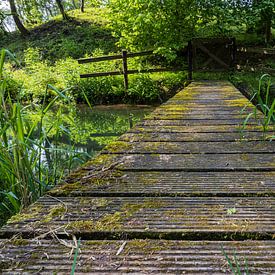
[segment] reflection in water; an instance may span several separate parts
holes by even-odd
[[[117,105],[113,105],[109,106],[96,106],[91,109],[86,106],[79,106],[75,125],[70,130],[74,140],[74,144],[76,152],[87,153],[91,157],[98,153],[105,146],[116,139],[143,118],[147,114],[153,111],[154,108],[150,106],[139,106]],[[59,142],[60,149],[63,150],[66,145],[69,146],[71,142],[64,136],[60,139],[61,145]]]

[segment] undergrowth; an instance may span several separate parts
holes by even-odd
[[[66,126],[61,118],[66,110],[68,120],[73,121],[74,109],[74,104],[67,90],[60,91],[51,85],[45,85],[43,98],[40,105],[34,103],[28,104],[22,104],[20,93],[12,95],[8,88],[9,77],[3,68],[6,56],[13,60],[15,64],[19,65],[16,60],[8,50],[1,50],[0,65],[0,158],[0,175],[1,179],[0,196],[0,225],[3,224],[8,217],[16,213],[36,200],[46,191],[59,181],[61,178],[73,168],[75,162],[80,162],[84,160],[82,155],[73,150],[73,142],[68,150],[57,149],[58,142],[60,135],[67,135],[70,139],[70,133]],[[55,115],[49,117],[50,111],[55,107]],[[51,100],[47,100],[48,94],[51,94]]]
[[[267,74],[263,74],[259,80],[258,89],[251,98],[250,101],[255,101],[256,103],[254,109],[254,111],[248,114],[243,124],[243,128],[245,128],[248,121],[252,118],[253,118],[261,123],[263,131],[265,134],[268,130],[270,125],[274,125],[275,121],[275,98],[273,94],[271,94],[271,86],[272,88],[271,76]],[[262,114],[259,116],[257,111],[260,110]],[[268,137],[272,139],[275,137],[271,136],[273,137]]]

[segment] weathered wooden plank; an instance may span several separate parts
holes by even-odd
[[[232,112],[243,113],[248,114],[254,111],[254,107],[248,107],[244,108],[236,106],[229,106],[210,104],[205,105],[203,104],[197,104],[197,105],[190,103],[187,105],[186,103],[178,104],[171,102],[171,104],[167,105],[163,104],[155,110],[175,111],[176,110],[182,111],[201,112],[209,112],[207,113],[216,112],[220,113],[225,112]]]
[[[112,198],[78,197],[55,198],[46,196],[40,199],[20,215],[16,216],[5,226],[0,231],[0,235],[4,238],[19,233],[24,237],[36,236],[53,231],[61,237],[67,236],[67,232],[85,238],[121,238],[121,234],[125,236],[144,238],[148,237],[155,238],[161,237],[189,239],[187,238],[206,239],[234,238],[271,238],[275,231],[274,217],[275,213],[275,198],[264,198],[264,199],[245,197],[240,198],[192,197],[176,197],[172,198],[162,197],[153,198],[119,197]]]
[[[118,141],[112,143],[103,149],[103,154],[170,154],[185,154],[194,153],[192,154],[201,153],[266,153],[275,153],[275,141],[259,141],[257,142],[253,141],[249,142],[245,141],[231,142],[137,142],[133,143]]]
[[[172,120],[174,119],[166,120],[162,120],[159,118],[155,119],[147,119],[137,124],[139,126],[192,126],[201,125],[205,126],[212,125],[232,125],[236,126],[239,125],[243,125],[244,121],[245,120],[241,118],[239,119],[232,118],[232,119],[225,118],[227,119],[198,119],[194,118],[186,119],[188,118]],[[250,119],[246,124],[247,126],[254,125],[260,126],[262,128],[261,124],[256,120],[254,119]]]
[[[137,124],[136,127],[130,129],[127,133],[151,133],[149,132],[158,133],[190,133],[190,135],[194,135],[194,133],[239,133],[240,137],[246,132],[258,132],[263,134],[261,135],[272,135],[274,132],[274,127],[272,126],[268,127],[269,131],[268,133],[263,133],[263,127],[255,125],[246,125],[244,128],[243,125],[227,125],[223,124],[219,125],[194,125],[188,126],[187,124],[184,128],[184,125],[179,126],[171,125],[157,125],[157,121],[153,126],[147,125],[143,127]]]
[[[185,92],[181,92],[177,94],[172,98],[168,101],[168,103],[173,101],[182,100],[190,101],[201,100],[212,100],[213,102],[218,101],[225,100],[229,101],[233,101],[237,100],[242,102],[246,101],[248,102],[249,100],[244,98],[240,93],[232,94],[224,94],[218,93],[212,94],[199,92],[187,91]]]
[[[104,173],[96,174],[93,178],[88,171],[83,171],[82,176],[77,175],[69,180],[72,183],[63,184],[56,187],[50,191],[51,195],[60,197],[71,196],[135,196],[139,197],[144,196],[274,196],[275,192],[275,172],[217,172],[177,172],[179,171],[170,172],[160,171],[156,172],[126,171],[112,170]]]
[[[152,141],[159,142],[186,142],[195,141],[199,142],[210,141],[208,142],[219,141],[221,142],[226,141],[233,142],[242,140],[259,141],[267,139],[268,141],[273,136],[275,136],[275,132],[264,133],[260,131],[256,132],[241,132],[237,131],[233,132],[200,132],[196,133],[196,132],[191,133],[185,132],[181,132],[184,130],[179,129],[176,131],[172,132],[168,130],[161,132],[157,132],[152,129],[150,132],[148,128],[145,132],[143,131],[135,132],[131,133],[129,132],[123,135],[119,139],[120,141],[139,142],[148,142]]]
[[[140,239],[142,240],[112,241],[91,241],[81,240],[77,261],[76,270],[76,274],[127,274],[220,274],[231,274],[232,272],[224,254],[223,249],[233,263],[234,261],[234,252],[240,264],[240,271],[242,275],[246,272],[245,268],[247,265],[249,274],[275,274],[275,241],[234,241],[230,242],[222,241],[190,241],[156,240]],[[73,258],[71,254],[75,251],[76,243],[70,239],[66,241],[67,246],[55,240],[38,240],[17,239],[13,241],[5,240],[0,244],[1,248],[2,261],[0,273],[5,274],[70,274]]]
[[[165,111],[167,112],[162,111],[164,112],[154,112],[149,115],[145,116],[145,120],[185,120],[183,119],[190,120],[194,119],[209,120],[231,120],[238,119],[239,123],[243,123],[245,119],[247,116],[247,114],[243,114],[235,113],[230,112],[221,114],[217,112],[196,112],[198,113],[175,112],[169,111],[171,112]]]
[[[163,106],[171,106],[176,105],[174,106],[181,105],[186,106],[190,108],[191,107],[195,109],[196,108],[206,107],[209,108],[219,108],[224,107],[224,109],[229,109],[233,107],[237,107],[240,109],[238,110],[249,108],[253,109],[254,107],[252,104],[247,101],[243,102],[244,103],[238,102],[227,102],[223,101],[219,102],[213,101],[200,101],[202,102],[196,101],[192,101],[188,102],[185,100],[169,100],[168,102],[163,104]]]
[[[122,55],[121,54],[117,55],[113,55],[107,56],[95,57],[79,59],[78,62],[80,64],[91,63],[105,61],[109,60],[107,61],[113,60],[122,59]],[[127,53],[127,57],[134,57],[145,56],[153,54],[153,51],[142,51],[144,52],[131,53]]]
[[[117,165],[119,169],[134,170],[171,170],[194,171],[251,171],[262,170],[275,171],[275,154],[252,154],[254,153],[244,154],[194,154],[190,153],[189,155],[165,154],[140,155],[134,154],[120,157],[121,164]],[[110,159],[116,160],[116,154],[112,156],[108,155]]]

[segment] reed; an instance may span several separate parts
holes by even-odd
[[[254,94],[250,100],[251,101],[255,100],[256,98],[257,103],[254,108],[253,112],[249,113],[246,117],[243,123],[242,129],[244,130],[248,122],[251,118],[253,118],[261,123],[263,132],[265,134],[267,133],[271,125],[274,125],[275,121],[275,98],[273,98],[270,94],[270,88],[272,84],[271,81],[271,77],[269,74],[265,74],[263,75],[262,75],[259,81],[258,89]],[[258,116],[257,111],[258,109],[262,112],[261,116]],[[267,136],[268,139],[274,139],[274,137],[272,136]]]
[[[70,105],[70,97],[66,96],[67,90],[61,91],[50,85],[47,85],[42,105],[29,104],[24,106],[19,100],[20,96],[16,99],[12,98],[7,90],[7,76],[5,76],[4,65],[5,59],[8,57],[16,62],[13,56],[9,51],[2,49],[0,59],[0,176],[1,180],[0,191],[0,225],[3,224],[8,217],[16,213],[36,200],[46,191],[59,181],[70,168],[63,165],[60,156],[65,153],[61,149],[57,149],[56,144],[59,136],[65,133],[69,136],[69,131],[65,128],[60,117],[62,116],[64,106]],[[50,124],[46,120],[47,115],[53,107],[56,109],[54,118]],[[75,153],[72,147],[65,152],[68,155],[68,162],[70,166]],[[48,92],[53,96],[51,101],[47,102]]]

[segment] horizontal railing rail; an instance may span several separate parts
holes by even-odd
[[[92,73],[82,74],[81,73],[80,78],[92,78],[97,77],[112,76],[116,76],[123,75],[124,77],[124,84],[126,92],[128,89],[128,75],[133,74],[143,73],[147,73],[164,72],[179,71],[179,69],[163,68],[156,68],[137,70],[128,70],[128,58],[138,57],[152,55],[154,51],[146,51],[133,53],[129,53],[125,50],[123,50],[121,55],[118,54],[116,55],[105,56],[88,58],[80,59],[78,61],[79,64],[83,64],[99,62],[105,61],[118,60],[122,59],[122,71],[97,72]]]

